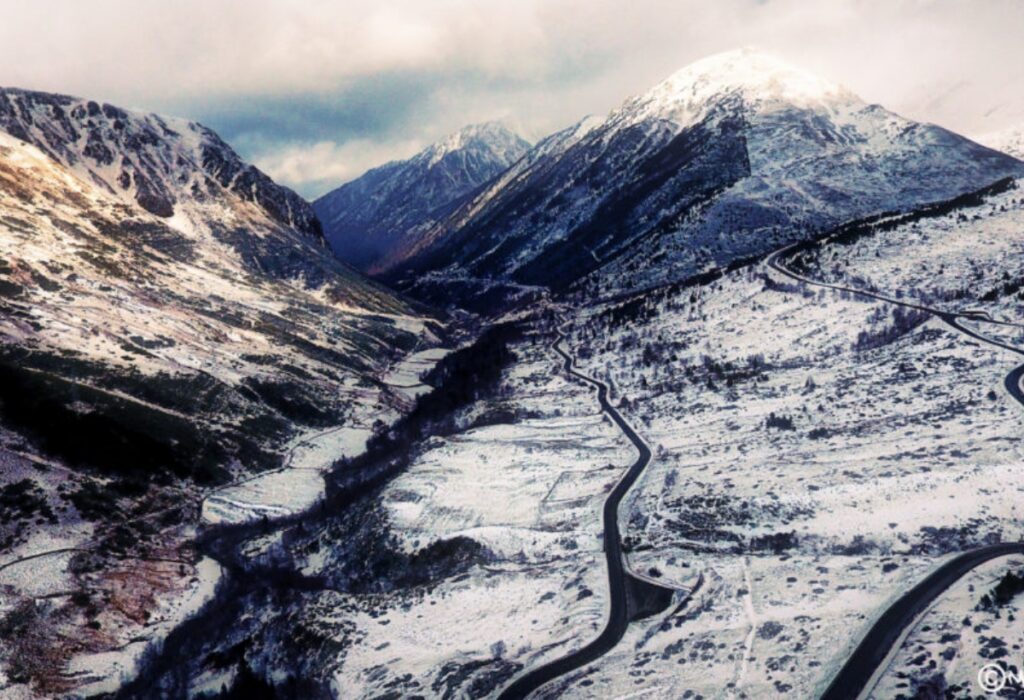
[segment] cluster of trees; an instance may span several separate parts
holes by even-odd
[[[516,360],[510,345],[523,337],[523,327],[516,323],[506,323],[489,327],[474,344],[449,354],[423,378],[434,390],[417,398],[414,408],[389,429],[378,431],[368,440],[366,450],[356,458],[345,458],[336,462],[328,479],[328,495],[332,498],[345,498],[355,485],[363,486],[382,480],[388,475],[396,473],[408,465],[412,445],[430,436],[450,434],[456,430],[455,411],[494,392],[501,378],[502,370]]]
[[[781,554],[788,550],[798,547],[799,540],[795,531],[772,533],[751,538],[749,547],[751,551],[755,551],[770,552],[774,554]]]
[[[1007,572],[995,587],[990,591],[982,596],[978,608],[982,610],[987,610],[1006,605],[1018,594],[1024,591],[1024,569],[1015,574],[1012,570]]]
[[[777,415],[773,412],[771,412],[765,421],[765,429],[789,430],[790,431],[795,430],[793,419],[789,416],[783,415]]]
[[[737,383],[751,379],[755,379],[764,374],[767,365],[763,353],[756,353],[748,356],[744,363],[734,363],[730,361],[720,362],[707,355],[702,355],[701,362],[704,370],[708,376],[708,385],[711,390],[715,388],[715,379],[723,381],[727,387],[731,387]]]
[[[880,347],[893,342],[926,322],[931,317],[928,312],[901,306],[893,306],[891,314],[891,321],[879,329],[864,330],[860,331],[854,345],[855,351],[863,351]],[[884,318],[884,312],[880,306],[873,319]]]
[[[1024,276],[1011,277],[1007,271],[1004,271],[1002,281],[981,296],[981,301],[993,301],[1014,295],[1016,295],[1018,300],[1024,300]]]

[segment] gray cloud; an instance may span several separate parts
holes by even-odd
[[[1015,0],[837,0],[815,3],[795,0],[522,0],[499,2],[491,0],[244,0],[178,0],[172,3],[136,0],[6,0],[0,32],[0,83],[75,94],[198,119],[218,130],[246,156],[309,196],[386,159],[403,156],[467,122],[502,118],[536,138],[589,113],[602,113],[686,64],[711,53],[749,44],[767,49],[911,117],[938,122],[969,134],[999,129],[1024,120],[1024,4]]]

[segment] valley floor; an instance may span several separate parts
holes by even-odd
[[[561,358],[552,351],[549,336],[533,335],[512,346],[518,361],[504,376],[493,398],[475,402],[458,416],[463,429],[450,436],[430,438],[406,469],[380,492],[371,515],[363,514],[356,539],[385,532],[389,551],[423,561],[443,559],[473,543],[457,572],[410,586],[383,576],[371,585],[380,592],[366,596],[350,580],[347,593],[333,591],[307,596],[294,610],[299,628],[314,627],[328,637],[333,624],[349,643],[328,664],[331,689],[339,696],[367,698],[390,694],[428,697],[449,693],[483,697],[494,692],[521,668],[560,656],[598,633],[605,617],[607,578],[602,551],[600,503],[634,456],[629,444],[600,412],[592,392],[560,373]],[[289,546],[303,575],[329,577],[360,551],[338,546],[339,526],[333,523],[316,533],[313,547],[307,537]]]

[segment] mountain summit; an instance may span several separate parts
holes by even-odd
[[[432,145],[410,160],[426,160],[429,167],[438,166],[447,156],[456,155],[465,161],[467,173],[472,173],[476,167],[480,167],[489,162],[504,163],[505,167],[516,161],[530,147],[529,143],[499,122],[487,122],[466,126]]]
[[[715,55],[698,61],[683,68],[647,92],[628,101],[615,113],[621,123],[635,123],[654,118],[670,119],[680,126],[696,123],[715,107],[729,100],[741,100],[748,110],[765,111],[780,107],[796,107],[812,109],[826,109],[859,104],[861,100],[846,88],[804,71],[770,54],[748,48],[744,48]]]
[[[435,143],[408,160],[388,163],[326,194],[314,202],[314,208],[324,224],[327,239],[340,258],[364,270],[372,268],[381,257],[399,255],[401,250],[414,244],[419,231],[450,212],[468,194],[507,168],[526,152],[530,144],[499,123],[492,122],[468,126]]]
[[[690,65],[639,96],[627,100],[598,124],[588,123],[582,134],[520,160],[514,177],[499,177],[417,238],[416,249],[386,265],[385,275],[406,288],[452,280],[462,296],[472,280],[476,290],[493,290],[494,284],[565,287],[586,278],[601,290],[616,291],[664,283],[772,249],[842,223],[882,211],[899,210],[973,191],[1005,176],[1024,172],[1023,163],[933,125],[913,122],[862,100],[846,89],[806,73],[773,56],[748,49],[716,55]]]

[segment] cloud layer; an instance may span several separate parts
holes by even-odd
[[[70,93],[198,119],[214,128],[272,174],[310,196],[387,159],[404,156],[468,122],[505,118],[534,138],[572,122],[587,113],[602,113],[682,66],[705,55],[749,44],[768,49],[911,117],[938,122],[969,134],[999,129],[1024,120],[1024,4],[1015,0],[836,0],[811,4],[800,0],[632,0],[628,3],[606,0],[348,0],[339,3],[322,0],[177,0],[173,3],[133,0],[7,0],[0,30],[0,84]]]

